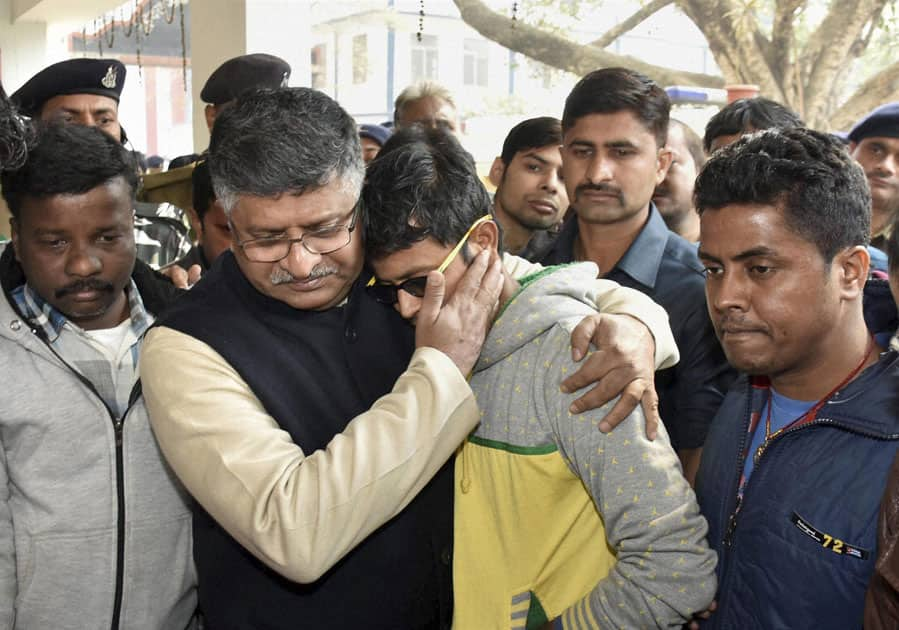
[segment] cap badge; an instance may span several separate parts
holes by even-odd
[[[284,72],[282,76],[282,81],[281,79],[280,87],[283,88],[288,86],[288,82],[289,72]]]
[[[105,88],[112,89],[116,88],[117,79],[117,75],[114,66],[109,66],[104,77],[102,78],[101,83]]]

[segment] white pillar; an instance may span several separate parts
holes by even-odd
[[[272,53],[288,62],[292,70],[289,86],[308,86],[310,81],[311,27],[311,3],[297,0],[247,0],[247,53]]]
[[[193,102],[193,128],[194,150],[199,153],[208,147],[209,136],[204,115],[205,104],[200,100],[200,93],[204,84],[210,75],[224,60],[246,53],[246,0],[191,0],[190,38],[191,62],[191,87]]]
[[[47,47],[47,25],[43,22],[24,22],[12,23],[12,0],[0,0],[0,79],[7,93],[11,93],[46,65],[45,58]]]
[[[310,73],[310,47],[311,35],[309,2],[299,0],[191,0],[191,22],[190,26],[193,106],[194,150],[200,152],[208,147],[209,136],[204,115],[205,104],[200,100],[200,91],[211,73],[227,59],[247,53],[266,53],[276,55],[286,60],[293,68],[289,85],[308,85]]]

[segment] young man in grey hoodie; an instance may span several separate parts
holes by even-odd
[[[598,269],[591,263],[546,269],[519,282],[506,275],[495,319],[470,380],[481,412],[481,421],[456,459],[454,586],[454,627],[461,629],[491,627],[676,627],[710,603],[715,589],[715,557],[705,543],[706,524],[664,431],[654,443],[645,438],[643,413],[636,411],[610,435],[596,429],[611,406],[577,417],[568,412],[573,396],[561,393],[557,385],[574,366],[569,350],[570,330],[590,309]],[[395,136],[368,169],[364,199],[367,215],[366,255],[375,274],[369,289],[379,301],[389,303],[414,324],[425,285],[434,269],[445,274],[448,296],[474,255],[486,249],[493,258],[500,256],[500,233],[489,212],[490,200],[478,180],[472,159],[451,135],[439,130],[410,129]]]

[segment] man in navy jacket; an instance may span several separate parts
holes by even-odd
[[[709,523],[709,544],[719,553],[717,609],[705,625],[716,628],[845,628],[861,626],[865,589],[875,561],[877,514],[885,480],[899,444],[899,364],[896,352],[883,352],[870,333],[863,312],[863,294],[868,271],[871,204],[864,174],[836,140],[812,130],[769,131],[744,139],[714,155],[697,180],[696,198],[701,217],[700,257],[707,270],[706,289],[711,320],[730,363],[745,374],[731,389],[711,426],[696,486],[701,508]]]

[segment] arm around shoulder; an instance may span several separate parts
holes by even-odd
[[[662,307],[642,292],[622,286],[614,281],[596,278],[591,297],[597,311],[633,317],[645,325],[650,332],[655,342],[655,361],[656,369],[664,369],[675,365],[679,359],[679,352],[671,330],[667,313]],[[503,254],[503,265],[506,271],[515,278],[521,278],[541,271],[545,268],[538,263],[533,263],[513,255]]]
[[[715,568],[717,560],[705,541],[707,525],[699,510],[694,493],[682,475],[677,458],[663,429],[655,441],[646,439],[643,414],[638,408],[611,433],[603,434],[595,428],[613,406],[613,401],[596,410],[574,417],[567,413],[570,398],[551,388],[555,376],[548,376],[544,395],[549,412],[555,414],[557,440],[573,472],[582,479],[603,519],[608,543],[616,552],[617,561],[611,572],[583,599],[562,615],[563,626],[576,628],[575,619],[592,618],[601,626],[623,627],[668,626],[683,623],[695,612],[706,608],[714,596],[716,588]],[[560,364],[568,359],[563,346],[556,355]]]
[[[316,580],[362,540],[405,507],[453,453],[479,419],[473,394],[457,368],[444,354],[429,348],[419,348],[391,391],[354,420],[323,449],[307,455],[267,412],[239,374],[218,354],[201,341],[170,329],[156,328],[148,334],[142,350],[140,373],[151,423],[165,457],[192,495],[229,533],[260,560],[289,579],[302,583]]]

